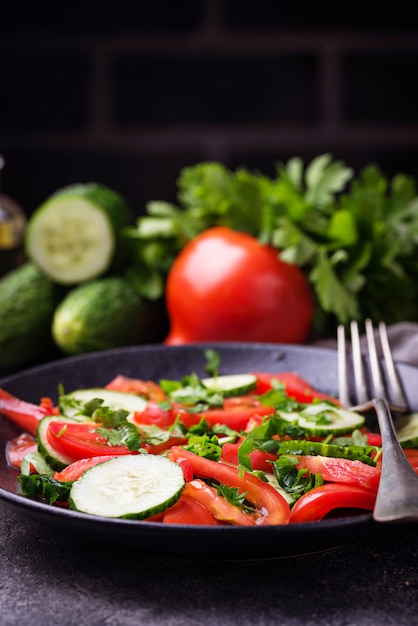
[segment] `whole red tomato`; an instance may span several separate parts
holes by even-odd
[[[176,258],[169,272],[166,289],[166,300],[170,323],[170,332],[164,343],[168,345],[210,341],[242,341],[257,342],[302,343],[309,335],[313,312],[313,299],[308,281],[300,269],[279,259],[277,250],[269,246],[262,245],[255,237],[223,227],[215,227],[205,231],[188,243]]]

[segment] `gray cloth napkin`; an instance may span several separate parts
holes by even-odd
[[[389,341],[392,351],[395,360],[413,365],[418,367],[418,324],[409,322],[400,322],[387,327]],[[329,339],[314,341],[314,345],[326,347],[337,348],[337,340]],[[376,339],[377,353],[381,356],[380,344],[378,339],[378,335],[376,332]],[[364,335],[361,338],[361,345],[366,350],[366,341]]]

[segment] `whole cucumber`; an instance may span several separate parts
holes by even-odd
[[[0,372],[10,371],[45,359],[55,350],[51,332],[51,325],[55,309],[64,296],[66,292],[47,277],[32,262],[28,262],[11,271],[0,279]]]
[[[56,309],[52,325],[52,333],[57,346],[66,354],[78,354],[131,345],[160,341],[165,331],[163,309],[160,303],[147,300],[140,296],[130,282],[120,275],[99,278],[83,284],[71,289]]]

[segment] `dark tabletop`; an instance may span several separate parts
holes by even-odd
[[[206,626],[250,625],[381,626],[412,626],[418,623],[418,527],[398,527],[378,537],[315,554],[261,561],[229,561],[183,558],[150,553],[62,535],[55,529],[45,528],[0,504],[0,623],[4,626],[136,625],[140,624],[182,626],[199,624]]]

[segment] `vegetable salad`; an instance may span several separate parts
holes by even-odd
[[[45,397],[35,406],[0,389],[0,412],[25,431],[7,444],[6,454],[9,464],[19,469],[20,489],[25,496],[92,515],[143,520],[168,524],[256,526],[318,521],[328,516],[353,514],[373,510],[380,478],[381,456],[381,437],[367,428],[363,416],[342,408],[336,399],[321,393],[294,372],[247,372],[237,375],[218,375],[219,359],[215,352],[206,350],[208,378],[190,374],[178,380],[147,381],[119,375],[102,388],[82,389],[67,392],[61,387],[57,404]],[[412,466],[418,471],[418,449],[404,449]]]

